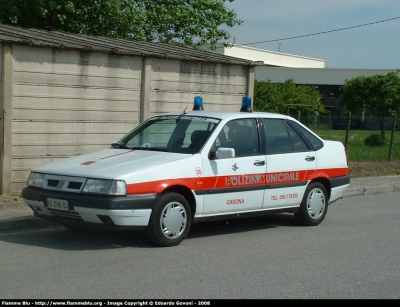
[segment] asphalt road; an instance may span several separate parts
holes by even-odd
[[[400,277],[400,204],[397,192],[377,195],[355,196],[342,199],[331,205],[326,218],[318,227],[299,227],[291,214],[197,224],[193,225],[188,237],[180,246],[166,248],[155,247],[143,240],[140,234],[133,232],[90,231],[82,233],[71,232],[60,226],[0,232],[0,298],[6,299],[162,299],[400,299]]]

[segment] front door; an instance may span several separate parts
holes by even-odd
[[[248,118],[228,122],[222,130],[215,141],[215,148],[233,148],[235,151],[235,157],[222,159],[207,159],[204,162],[204,177],[216,177],[215,186],[204,197],[204,206],[203,215],[211,215],[218,214],[250,211],[262,208],[264,192],[264,188],[263,177],[266,171],[265,156],[260,154],[259,140],[256,120]]]

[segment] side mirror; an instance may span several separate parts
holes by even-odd
[[[235,156],[235,152],[234,148],[227,148],[222,147],[218,148],[215,154],[215,156],[219,159],[234,158]]]

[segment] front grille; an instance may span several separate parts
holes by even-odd
[[[47,185],[50,187],[56,188],[58,185],[60,181],[59,180],[49,179],[47,181]]]
[[[69,182],[68,187],[68,189],[71,189],[80,190],[82,186],[82,182],[75,182],[71,181],[73,182]]]
[[[83,220],[77,212],[70,212],[72,211],[67,212],[59,211],[51,209],[48,209],[51,214],[55,216],[70,218],[76,220]]]
[[[79,193],[81,190],[86,180],[86,178],[77,177],[63,176],[46,174],[44,179],[45,179],[43,188],[45,189],[65,191]]]

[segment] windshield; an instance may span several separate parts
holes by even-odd
[[[113,148],[120,148],[146,150],[193,154],[199,152],[212,132],[221,120],[213,118],[198,116],[175,115],[173,116],[159,116],[151,118],[133,130],[116,143],[111,144]]]

